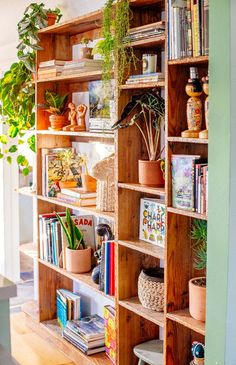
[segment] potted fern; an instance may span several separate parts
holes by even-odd
[[[197,320],[205,322],[206,312],[206,275],[194,278],[189,281],[189,307],[190,315]],[[205,273],[206,269],[207,259],[207,222],[203,220],[194,220],[191,233],[191,237],[195,242],[193,246],[194,260],[194,267],[195,269]]]
[[[148,186],[159,187],[164,186],[164,164],[162,159],[161,161],[160,139],[161,129],[161,125],[164,120],[165,114],[165,103],[163,98],[154,89],[153,91],[133,96],[124,109],[119,120],[113,125],[112,129],[126,128],[135,125],[139,130],[142,136],[142,139],[148,155],[148,160],[139,160],[139,184]]]
[[[62,130],[62,128],[68,124],[68,119],[66,115],[65,114],[67,110],[68,94],[62,95],[58,94],[51,90],[46,90],[44,96],[46,104],[46,111],[51,114],[49,118],[50,125],[52,125],[48,128],[55,131]]]
[[[65,234],[67,241],[68,246],[66,248],[65,259],[66,257],[66,270],[75,273],[83,273],[91,271],[91,258],[92,256],[91,247],[87,247],[84,240],[82,232],[78,228],[72,218],[69,210],[67,207],[66,212],[66,222],[64,222],[61,216],[56,213],[57,218]]]

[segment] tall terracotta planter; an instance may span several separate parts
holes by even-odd
[[[47,13],[47,18],[48,26],[50,26],[54,25],[57,19],[57,15],[52,13]]]
[[[153,187],[163,187],[165,183],[163,176],[163,173],[160,166],[161,165],[161,161],[159,160],[157,161],[139,160],[139,182],[141,185]]]
[[[200,277],[198,278],[194,278],[189,281],[189,307],[190,315],[197,320],[204,322],[205,322],[206,316],[206,286],[202,286],[198,284],[202,282],[203,282],[207,279],[204,277]]]
[[[91,258],[92,254],[91,247],[81,250],[72,250],[67,247],[66,248],[66,270],[67,270],[73,273],[85,273],[90,271],[91,269]]]
[[[51,130],[57,131],[62,130],[62,128],[68,124],[68,121],[66,116],[64,115],[55,115],[53,114],[49,116],[50,127],[48,128]]]

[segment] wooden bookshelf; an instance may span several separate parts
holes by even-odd
[[[167,318],[172,320],[183,325],[184,326],[200,334],[205,335],[205,323],[200,321],[198,321],[191,317],[188,309],[182,309],[184,310],[174,311],[176,312],[171,312],[167,314]]]
[[[165,194],[165,189],[163,188],[155,188],[143,186],[139,184],[135,183],[118,183],[118,186],[119,188],[131,190],[141,192],[148,194],[156,195],[160,196],[164,196]]]
[[[118,241],[120,245],[145,254],[156,258],[164,260],[164,257],[165,253],[164,248],[160,247],[156,245],[153,245],[144,241],[137,239],[138,240],[134,240]]]
[[[197,57],[193,57],[185,58],[174,60],[169,60],[168,63],[170,65],[190,65],[190,66],[194,64],[208,63],[209,57],[207,56],[199,56]]]
[[[78,138],[98,139],[105,140],[109,139],[110,140],[114,140],[114,133],[108,133],[88,132],[81,132],[63,131],[59,131],[43,130],[39,130],[35,133],[38,135],[44,135],[63,136],[68,136]]]
[[[89,81],[100,80],[102,75],[102,72],[100,71],[89,71],[91,72],[87,72],[73,73],[69,75],[62,75],[54,77],[45,78],[37,79],[36,83],[43,83],[56,82],[60,82],[62,81],[66,83],[89,82]]]

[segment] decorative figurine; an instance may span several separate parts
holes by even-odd
[[[199,342],[195,341],[192,344],[192,349],[191,347],[192,354],[194,358],[190,363],[190,365],[204,365],[204,359],[205,349],[205,345]]]
[[[208,135],[209,117],[209,81],[209,75],[206,75],[208,76],[202,78],[203,85],[203,89],[204,93],[207,95],[205,102],[205,119],[206,129],[200,132],[199,134],[199,138],[206,139],[208,139]]]
[[[78,126],[72,129],[75,131],[86,131],[86,127],[85,118],[88,107],[84,104],[80,104],[77,108],[78,118]]]
[[[77,111],[75,104],[71,102],[72,103],[69,103],[68,107],[70,110],[68,117],[68,119],[70,123],[71,124],[63,128],[64,131],[86,131],[85,117],[87,110],[88,109],[86,105],[82,104],[77,107]],[[77,114],[78,116],[78,123],[77,120]]]
[[[74,126],[77,126],[77,114],[76,107],[74,103],[70,102],[68,105],[68,109],[70,109],[69,116],[68,114],[68,119],[70,123],[70,124],[64,127],[63,130],[66,131],[71,131]]]
[[[187,104],[187,118],[188,130],[181,133],[181,136],[187,138],[199,138],[199,132],[201,131],[202,119],[202,103],[199,97],[202,93],[202,85],[200,80],[198,76],[198,71],[196,67],[190,67],[190,78],[186,86],[186,92],[189,97]]]

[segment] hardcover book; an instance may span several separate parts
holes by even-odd
[[[107,355],[114,364],[116,363],[116,333],[115,312],[115,308],[109,305],[108,305],[104,307],[104,314],[105,334],[105,341],[106,353]]]
[[[171,162],[172,160],[172,207],[193,211],[195,210],[195,203],[194,199],[195,195],[195,163],[199,160],[201,156],[197,155],[172,155]]]
[[[139,238],[145,241],[159,246],[164,247],[165,239],[165,206],[163,201],[156,199],[142,198],[140,201],[140,215]]]

